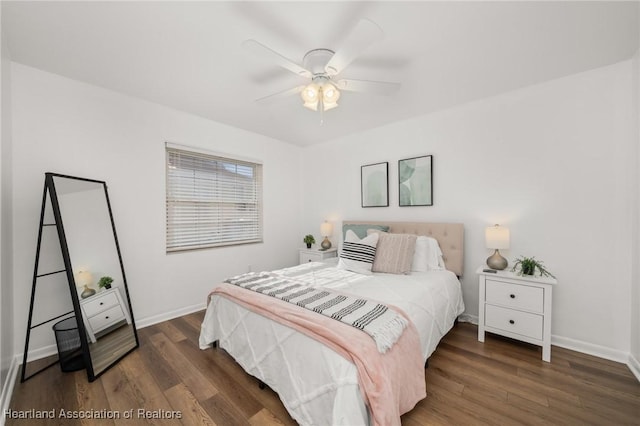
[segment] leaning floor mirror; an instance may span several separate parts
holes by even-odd
[[[101,181],[46,172],[38,238],[22,373],[22,382],[58,363],[63,372],[85,368],[90,382],[139,346],[129,292],[106,183]],[[29,346],[32,339],[38,340],[37,345],[47,340],[56,344],[58,354],[49,362],[30,358]],[[51,252],[57,251],[59,266]]]

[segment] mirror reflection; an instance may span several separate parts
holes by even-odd
[[[138,345],[127,289],[106,193],[106,185],[101,182],[81,180],[68,177],[54,176],[54,182],[61,216],[81,314],[76,313],[77,320],[82,319],[86,333],[91,365],[93,377],[98,375]]]

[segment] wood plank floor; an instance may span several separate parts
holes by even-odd
[[[141,347],[92,383],[87,382],[85,372],[63,373],[55,366],[23,384],[16,383],[10,407],[14,410],[56,410],[56,420],[33,420],[7,419],[6,425],[247,425],[295,425],[275,393],[269,389],[259,390],[256,379],[249,376],[221,349],[200,351],[197,346],[199,329],[204,313],[199,312],[139,330]],[[555,347],[552,348],[552,364],[541,361],[541,348],[489,334],[484,344],[477,342],[477,327],[460,322],[443,340],[430,360],[426,375],[428,397],[401,418],[404,425],[640,425],[640,384],[625,365]],[[98,413],[116,412],[121,419],[59,419],[60,408]],[[123,419],[133,409],[133,419]],[[138,409],[147,410],[139,416]],[[180,419],[176,418],[175,411],[180,412]]]

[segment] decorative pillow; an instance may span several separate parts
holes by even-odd
[[[441,250],[437,241],[437,240],[431,237],[422,236],[418,236],[416,242],[413,259],[411,270],[418,272],[424,272],[432,270],[440,270],[445,269],[445,265]]]
[[[376,247],[379,238],[378,234],[373,234],[361,239],[351,230],[347,229],[337,268],[344,269],[363,274],[371,275],[372,266],[376,253]]]
[[[396,274],[410,274],[416,244],[417,236],[409,234],[396,234],[383,232],[379,232],[379,238],[376,250],[376,255],[373,263],[372,272],[382,272]],[[378,231],[369,230],[368,233]]]
[[[367,230],[374,229],[386,232],[389,230],[389,226],[383,225],[358,224],[343,224],[343,236],[346,240],[346,234],[348,230],[352,230],[358,238],[365,238],[367,235]]]

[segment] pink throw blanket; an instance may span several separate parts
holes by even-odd
[[[209,296],[209,300],[213,295],[225,297],[241,305],[250,310],[284,325],[291,327],[331,348],[344,357],[354,363],[358,371],[360,389],[370,410],[374,425],[401,425],[400,416],[409,411],[422,399],[426,397],[426,387],[419,338],[415,325],[411,321],[396,344],[383,355],[378,351],[374,340],[367,334],[351,326],[292,304],[265,295],[249,291],[227,283],[219,285]],[[397,311],[408,317],[402,311]]]

